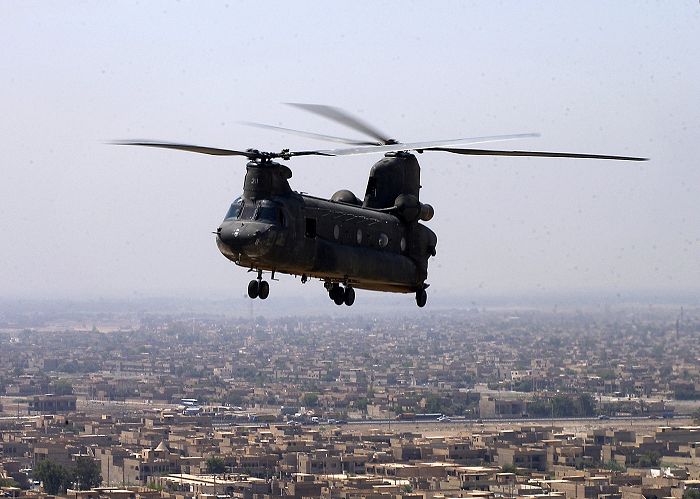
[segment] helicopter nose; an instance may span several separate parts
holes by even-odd
[[[217,229],[217,236],[220,241],[232,249],[241,250],[256,236],[255,231],[246,230],[245,224],[225,223]]]
[[[265,253],[271,245],[274,235],[271,225],[252,222],[247,223],[235,222],[230,223],[225,223],[217,229],[217,243],[221,243],[231,250],[237,253],[243,253],[249,256],[259,256]]]

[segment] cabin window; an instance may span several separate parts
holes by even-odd
[[[334,237],[337,241],[339,239],[340,233],[340,229],[339,225],[336,224],[334,227],[334,232],[333,230]]]
[[[400,248],[403,253],[406,249],[406,241],[405,237],[401,237],[400,244]]]
[[[363,238],[362,229],[357,229],[356,239],[358,244],[361,244]]]
[[[379,246],[382,248],[386,247],[388,245],[389,239],[387,235],[383,233],[382,232],[379,236],[378,241]]]
[[[306,218],[305,233],[306,237],[311,238],[315,238],[316,236],[316,219],[314,218]]]

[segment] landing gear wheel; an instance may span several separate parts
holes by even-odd
[[[254,299],[258,297],[260,291],[260,287],[258,281],[256,280],[251,280],[248,285],[248,296],[252,299]]]
[[[269,283],[266,281],[260,281],[258,294],[259,298],[264,300],[265,299],[269,296]]]
[[[355,293],[354,289],[350,286],[345,287],[344,296],[344,301],[345,305],[350,306],[352,306],[355,300]]]
[[[427,299],[427,294],[425,290],[426,289],[421,289],[416,292],[416,302],[418,306],[422,308],[426,305]]]
[[[343,289],[339,286],[338,286],[337,290],[332,298],[335,304],[341,306],[344,302],[345,298],[345,294]]]
[[[331,286],[328,290],[329,298],[336,303],[339,296],[342,304],[344,297],[343,289],[336,283],[335,283],[331,285]]]

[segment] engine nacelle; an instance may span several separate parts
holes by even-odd
[[[420,203],[416,196],[409,194],[401,194],[395,199],[394,207],[400,217],[405,221],[410,223],[419,219],[423,221],[428,221],[432,219],[434,215],[434,210],[432,205]]]
[[[431,205],[427,204],[421,204],[420,209],[420,214],[419,216],[422,221],[428,221],[432,219],[434,215],[434,209]]]
[[[402,219],[407,222],[413,222],[417,220],[420,214],[421,204],[416,196],[409,194],[401,194],[395,198],[394,207]]]

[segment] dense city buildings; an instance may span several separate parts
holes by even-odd
[[[700,319],[699,311],[649,307],[612,310],[486,310],[431,312],[404,318],[343,316],[339,317],[232,318],[221,315],[95,314],[26,314],[4,312],[0,317],[0,478],[5,495],[17,497],[57,494],[77,498],[233,497],[258,498],[277,496],[341,498],[525,497],[608,498],[691,497],[700,492]]]

